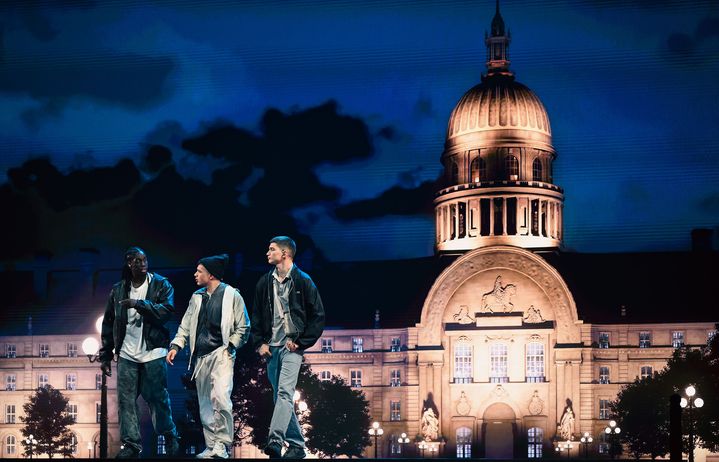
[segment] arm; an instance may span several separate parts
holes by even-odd
[[[321,335],[324,329],[325,319],[325,314],[323,305],[317,288],[311,279],[305,282],[306,288],[303,295],[305,296],[306,324],[304,331],[295,342],[303,350],[308,348],[315,344]]]
[[[160,327],[164,326],[165,323],[170,320],[175,311],[174,304],[174,289],[167,279],[164,279],[155,300],[137,300],[136,304],[134,308],[143,316],[143,320],[151,323]]]
[[[250,334],[250,319],[243,299],[239,291],[235,290],[233,303],[234,317],[235,320],[232,331],[229,337],[229,342],[235,349],[240,348],[248,341]]]
[[[179,326],[175,337],[171,342],[171,349],[181,350],[186,344],[190,334],[190,325],[192,316],[194,311],[194,306],[193,299],[191,296],[190,302],[186,311]]]

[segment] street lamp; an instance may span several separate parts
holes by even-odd
[[[403,432],[397,440],[397,441],[400,445],[400,454],[404,455],[405,449],[410,440],[407,435],[407,434]]]
[[[689,399],[682,397],[679,405],[683,408],[688,408],[689,422],[689,439],[690,445],[688,458],[688,462],[694,462],[694,451],[695,445],[694,426],[693,409],[703,407],[704,402],[702,398],[696,396],[696,390],[694,386],[690,385],[685,389],[685,393]]]
[[[617,426],[617,422],[614,420],[609,421],[609,426],[605,427],[604,432],[608,436],[610,445],[609,450],[611,459],[614,459],[614,438],[618,436],[621,432],[621,428]]]
[[[108,424],[107,419],[108,413],[106,376],[103,371],[101,374],[101,392],[100,415],[100,459],[107,459],[108,441]],[[92,363],[100,361],[99,352],[99,343],[95,337],[87,337],[82,344],[83,351],[87,356],[89,361]],[[101,332],[103,316],[96,321],[96,329]]]
[[[585,432],[583,436],[580,439],[580,443],[584,446],[585,458],[589,457],[588,456],[588,448],[591,443],[592,443],[593,439],[589,432]]]
[[[424,458],[424,453],[428,446],[424,441],[423,441],[419,443],[418,447],[420,450],[421,457]]]
[[[568,440],[564,443],[563,442],[563,447],[566,451],[567,453],[567,457],[569,460],[572,447],[572,443]]]
[[[31,434],[24,440],[27,447],[28,445],[30,449],[30,459],[32,459],[33,455],[33,445],[37,445],[38,441],[33,437],[35,436]]]
[[[371,427],[368,431],[369,435],[374,438],[375,452],[375,460],[378,456],[378,438],[383,434],[384,430],[380,426],[378,421],[373,422]]]

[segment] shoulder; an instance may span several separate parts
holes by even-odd
[[[169,279],[161,275],[156,273],[152,273],[152,278],[150,282],[151,284],[155,284],[172,287],[170,282]]]
[[[264,273],[258,280],[256,287],[258,289],[262,289],[267,286],[268,282],[268,276],[272,273]]]
[[[292,272],[295,279],[309,286],[314,286],[314,283],[312,279],[306,272],[303,271],[298,267],[296,265]]]

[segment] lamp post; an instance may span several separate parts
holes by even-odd
[[[31,434],[24,440],[26,445],[29,446],[30,450],[30,459],[32,459],[33,455],[33,446],[37,445],[37,440],[33,437],[35,436]]]
[[[380,426],[378,421],[373,422],[371,427],[368,431],[369,435],[374,438],[375,452],[375,456],[374,454],[375,460],[378,456],[378,438],[383,434],[384,430]]]
[[[694,462],[694,452],[695,444],[694,427],[693,408],[702,408],[704,403],[703,399],[696,395],[696,390],[694,386],[690,385],[685,389],[686,398],[682,397],[679,405],[683,408],[688,408],[689,428],[689,445],[690,443],[688,458],[688,462]]]
[[[572,447],[572,445],[571,441],[567,440],[563,445],[564,450],[566,450],[567,454],[567,460],[568,458],[569,460]]]
[[[106,375],[101,372],[101,392],[100,415],[100,433],[99,437],[100,453],[100,459],[107,459],[108,441],[108,424],[107,420],[108,412]],[[83,351],[87,356],[89,361],[92,363],[100,361],[99,352],[99,343],[97,339],[93,337],[87,337],[82,344]],[[96,322],[96,329],[101,333],[102,321],[102,316]]]
[[[420,450],[421,457],[424,458],[424,453],[428,446],[424,441],[423,441],[419,443],[418,447]]]
[[[610,445],[609,450],[610,455],[611,459],[614,459],[614,438],[620,434],[621,430],[614,419],[609,422],[609,426],[605,427],[604,432],[608,436]]]
[[[588,448],[591,443],[592,443],[593,439],[589,432],[585,432],[583,436],[580,439],[580,443],[584,446],[585,458],[588,458]]]
[[[410,441],[406,433],[403,432],[400,436],[397,441],[400,445],[400,455],[404,455],[405,450],[406,446],[409,442]]]

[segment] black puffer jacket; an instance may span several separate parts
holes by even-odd
[[[148,350],[170,346],[169,329],[164,326],[172,317],[175,310],[174,305],[174,290],[168,279],[153,272],[145,300],[139,300],[134,308],[143,316],[143,336]],[[115,284],[111,290],[104,315],[101,334],[102,344],[100,351],[100,358],[104,363],[112,360],[114,355],[119,354],[125,337],[128,318],[127,309],[122,307],[119,302],[129,297],[130,282],[124,280]]]
[[[289,296],[290,314],[293,322],[299,333],[295,341],[301,350],[305,350],[315,344],[322,334],[325,322],[325,313],[319,293],[312,279],[295,265],[289,275],[292,281],[293,286]],[[272,334],[274,295],[272,280],[272,274],[273,270],[261,277],[257,284],[252,307],[251,330],[251,339],[253,347],[256,351],[262,344],[269,344]]]

